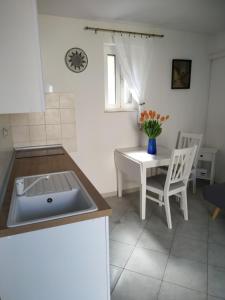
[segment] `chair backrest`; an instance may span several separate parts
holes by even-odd
[[[196,144],[195,146],[189,148],[179,149],[175,149],[172,154],[169,167],[168,170],[165,185],[165,190],[169,190],[171,184],[175,183],[182,182],[186,185],[187,185],[188,181],[191,171],[194,159],[196,154],[197,148]]]
[[[197,166],[198,161],[199,153],[201,147],[203,136],[203,134],[188,133],[180,132],[179,131],[179,136],[177,146],[178,149],[184,149],[182,148],[193,147],[195,144],[197,147],[197,148],[195,156],[193,163],[194,168],[198,167]]]

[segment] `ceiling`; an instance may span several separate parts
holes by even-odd
[[[39,13],[43,14],[47,14],[65,17],[71,17],[95,20],[110,21],[135,22],[149,24],[165,28],[182,30],[202,33],[213,34],[225,31],[225,0],[37,0]]]

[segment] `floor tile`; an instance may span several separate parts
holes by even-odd
[[[128,222],[124,223],[121,222],[114,227],[110,234],[110,239],[121,242],[126,243],[130,245],[135,245],[137,242],[143,230],[143,226],[138,224],[135,222]]]
[[[164,282],[163,282],[159,293],[158,300],[203,300],[207,300],[207,295],[203,293],[196,291],[195,291],[182,287],[170,283]]]
[[[134,248],[131,246],[117,242],[113,241],[110,241],[110,252],[109,250],[110,258],[110,264],[114,265],[115,266],[121,267],[123,268],[128,260]]]
[[[146,224],[146,228],[151,228],[149,229],[153,231],[152,232],[165,234],[165,235],[173,237],[175,232],[176,227],[173,223],[173,228],[171,229],[169,229],[167,225],[166,220],[165,218],[161,218],[160,216],[153,214],[150,219],[150,221]]]
[[[155,300],[157,299],[157,295],[159,290],[161,281],[132,272],[125,270],[124,270],[113,292],[111,300],[116,300]]]
[[[168,255],[158,252],[145,249],[141,248],[135,248],[135,249],[130,258],[125,268],[132,271],[143,274],[144,275],[151,276],[158,279],[162,279],[164,273],[168,258]]]
[[[206,293],[207,289],[207,265],[190,260],[181,258],[177,258],[172,256],[170,256],[166,269],[165,274],[163,280],[180,285],[184,287],[199,291],[205,293]]]
[[[159,294],[159,300],[187,300],[205,300],[207,291],[207,245],[208,247],[208,294],[208,300],[214,300],[225,299],[225,218],[221,215],[214,222],[210,218],[210,212],[212,208],[207,202],[202,200],[201,189],[197,189],[197,194],[188,193],[189,221],[184,221],[183,216],[179,208],[179,204],[172,196],[170,201],[173,225],[173,229],[169,230],[167,226],[164,207],[160,207],[151,201],[147,201],[147,217],[145,222],[141,221],[139,215],[139,193],[132,193],[121,198],[113,197],[106,199],[113,210],[113,214],[110,218],[110,260],[111,266],[110,273],[112,295],[112,300],[134,300],[156,299]],[[159,291],[161,277],[163,281]],[[171,254],[168,261],[168,254],[171,250]]]
[[[217,267],[211,266],[209,266],[208,269],[208,294],[218,297],[225,298],[225,269]]]
[[[208,300],[224,300],[225,298],[217,297],[213,297],[215,296],[208,295]]]
[[[177,228],[176,235],[180,235],[184,236],[188,238],[196,239],[202,241],[207,241],[208,239],[208,225],[206,224],[201,224],[194,222],[188,221],[184,221],[186,222],[180,222],[177,226]]]
[[[209,228],[209,242],[214,242],[225,245],[225,218],[223,219],[217,220],[217,219],[213,221],[211,220],[210,219]]]
[[[171,248],[173,239],[173,236],[164,233],[156,232],[149,227],[145,228],[138,242],[137,247],[146,248],[148,249],[157,251],[168,254]]]
[[[208,222],[210,213],[209,212],[207,209],[208,208],[200,209],[196,209],[193,205],[192,207],[190,203],[189,206],[188,213],[189,217],[189,221],[201,224],[206,224],[207,226]]]
[[[223,245],[218,244],[214,243],[209,243],[208,246],[208,262],[209,264],[214,266],[223,267],[225,268],[225,246]]]
[[[207,242],[205,242],[193,239],[187,238],[186,237],[181,235],[177,235],[174,240],[172,248],[171,253],[174,256],[193,260],[198,261],[203,263],[207,263]]]
[[[110,265],[110,287],[111,293],[113,289],[114,289],[117,282],[123,270],[124,269],[114,266]]]
[[[140,227],[144,227],[147,222],[147,220],[141,220],[140,217],[140,213],[135,210],[131,209],[127,211],[123,216],[120,221],[122,222],[120,223],[129,223],[139,225]]]

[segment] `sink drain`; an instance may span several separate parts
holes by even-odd
[[[53,199],[52,198],[48,198],[47,201],[48,203],[52,203],[53,201]]]

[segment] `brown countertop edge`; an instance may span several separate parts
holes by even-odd
[[[12,170],[10,175],[6,192],[0,213],[0,237],[4,237],[37,230],[58,226],[82,221],[111,215],[112,210],[104,199],[65,150],[61,147],[57,147],[55,148],[46,148],[27,150],[22,150],[16,151],[15,159],[13,165]],[[74,171],[85,188],[95,202],[99,210],[93,212],[56,219],[12,228],[6,226],[13,188],[15,177],[26,176],[49,173],[56,172],[66,171],[68,170],[72,170]]]

